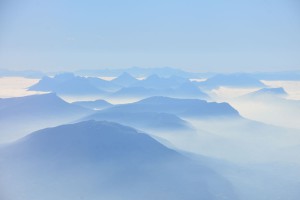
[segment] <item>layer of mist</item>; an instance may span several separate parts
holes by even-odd
[[[91,76],[78,76],[81,72],[86,75],[93,71],[78,72],[76,76],[70,72],[31,80],[22,78],[0,78],[3,82],[0,103],[0,198],[9,200],[62,199],[105,199],[109,200],[128,199],[196,199],[219,200],[225,199],[240,200],[260,200],[273,199],[298,200],[300,196],[300,152],[299,99],[300,90],[299,83],[288,79],[298,80],[295,76],[289,73],[281,79],[275,79],[279,74],[250,73],[228,74],[207,74],[203,76],[187,73],[181,77],[176,70],[169,74],[156,68],[157,75],[138,69],[127,72],[120,71],[106,74],[102,71]],[[107,80],[96,78],[100,76],[116,76]],[[269,81],[259,80],[260,76],[265,77]],[[137,74],[145,76],[142,80]],[[30,94],[47,93],[36,95]]]

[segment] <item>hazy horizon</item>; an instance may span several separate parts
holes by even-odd
[[[112,69],[136,66],[145,67],[157,67],[168,66],[186,70],[203,72],[210,71],[224,72],[245,71],[267,71],[296,70],[300,68],[300,4],[295,0],[277,1],[224,1],[220,0],[211,2],[207,1],[154,1],[148,2],[115,0],[115,1],[41,1],[31,0],[26,1],[14,0],[0,2],[0,25],[1,29],[0,40],[0,68],[19,70],[30,69],[46,71],[71,71],[81,69],[107,68]]]

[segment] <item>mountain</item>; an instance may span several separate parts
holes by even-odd
[[[88,199],[125,200],[155,199],[159,200],[172,199],[176,200],[187,199],[195,200],[200,199],[219,200],[220,198],[233,200],[237,199],[229,182],[208,167],[203,163],[198,163],[164,146],[146,134],[140,133],[131,128],[114,123],[106,122],[85,121],[80,123],[60,126],[37,131],[15,142],[0,148],[1,161],[0,181],[2,188],[2,195],[15,200],[43,200]]]
[[[123,72],[121,75],[116,78],[110,81],[113,83],[124,87],[127,87],[133,84],[138,81],[137,79],[132,76],[128,73],[127,72]]]
[[[300,72],[299,70],[296,70],[292,71],[287,71],[269,72],[261,72],[251,73],[252,76],[260,80],[276,81],[299,81],[300,79]]]
[[[24,135],[28,133],[45,127],[57,125],[71,121],[77,119],[93,112],[89,110],[76,105],[69,104],[61,99],[54,93],[48,93],[50,94],[35,95],[20,97],[0,99],[0,127],[1,131],[0,136],[0,143],[12,140]]]
[[[174,114],[180,117],[194,117],[198,118],[207,117],[239,117],[239,113],[227,103],[223,103],[207,102],[203,100],[195,99],[180,99],[158,96],[154,96],[156,97],[151,97],[134,103],[119,105],[106,109],[108,110],[116,112],[116,111],[121,112],[160,112]]]
[[[255,91],[245,95],[245,97],[255,97],[264,96],[268,96],[272,95],[270,96],[284,97],[288,95],[286,91],[281,87],[277,87],[279,88],[263,88],[259,90]]]
[[[149,76],[145,79],[137,82],[132,86],[141,87],[142,87],[150,89],[157,89],[161,90],[164,89],[168,89],[176,87],[178,87],[183,83],[189,80],[187,79],[176,76],[172,76],[167,78],[159,77],[159,76],[155,74],[150,76]]]
[[[159,76],[164,77],[175,76],[179,76],[189,78],[197,78],[199,77],[198,73],[189,72],[174,68],[168,67],[147,68],[137,67],[130,67],[132,68],[116,69],[105,69],[85,70],[81,70],[74,72],[78,75],[83,76],[110,76],[114,77],[118,76],[123,73],[126,72],[134,76],[135,77],[145,77],[149,76],[153,74],[157,74]]]
[[[59,74],[53,77],[54,78],[48,77],[44,77],[36,84],[30,87],[29,86],[29,90],[34,91],[39,91],[54,92],[60,95],[101,95],[106,94],[108,93],[100,89],[98,89],[100,84],[104,82],[104,80],[99,80],[101,79],[95,80],[97,78],[88,78],[76,76],[74,74],[70,73],[62,73],[64,74]]]
[[[110,92],[114,92],[120,89],[122,86],[119,85],[114,83],[114,82],[101,79],[102,78],[92,77],[88,77],[85,79],[87,79],[89,83],[98,89],[102,91]]]
[[[91,85],[87,79],[83,77],[74,76],[73,74],[69,73],[65,73],[63,74],[59,74],[52,78],[50,77],[44,77],[36,84],[30,87],[29,86],[29,90],[39,91],[54,92],[58,94],[70,95],[79,94],[79,95],[96,94],[103,93],[95,87]]]
[[[133,86],[129,87],[126,87],[122,88],[114,93],[111,94],[110,97],[115,98],[145,98],[150,96],[154,96],[160,91],[154,90],[156,89],[151,89],[142,87],[138,87]]]
[[[150,97],[155,96],[163,96],[177,98],[194,98],[205,99],[207,100],[211,98],[205,93],[200,90],[197,86],[190,82],[184,82],[178,86],[174,86],[178,84],[177,83],[175,84],[171,82],[167,81],[163,83],[155,80],[154,76],[151,80],[151,84],[148,85],[149,82],[146,83],[148,84],[139,84],[144,86],[135,86],[125,87],[114,93],[110,95],[111,97],[116,98],[136,98],[141,99]]]
[[[240,73],[235,73],[233,74],[219,74],[207,79],[206,81],[200,82],[196,82],[194,83],[199,85],[198,86],[208,89],[212,89],[222,87],[220,86],[229,87],[235,87],[239,88],[244,87],[265,87],[265,85],[260,81],[252,76],[248,74]]]
[[[300,129],[299,119],[300,113],[295,111],[297,111],[300,109],[300,101],[296,100],[290,99],[291,96],[287,95],[284,89],[280,88],[266,88],[238,97],[234,99],[230,100],[230,103],[242,113],[245,117],[266,123],[278,126]],[[257,108],[255,109],[248,109],[250,108]]]
[[[80,101],[74,102],[71,104],[82,106],[80,107],[84,107],[92,110],[99,110],[113,106],[113,105],[108,102],[104,100],[98,99],[100,100],[90,101]]]
[[[123,112],[107,109],[105,110],[99,111],[87,117],[83,118],[83,120],[97,120],[99,121],[104,120],[119,123],[137,128],[142,130],[149,131],[162,130],[167,131],[171,131],[188,130],[192,128],[187,121],[185,121],[173,114],[164,113],[148,112],[141,112],[137,111]]]

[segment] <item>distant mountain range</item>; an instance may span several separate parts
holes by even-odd
[[[123,72],[122,74],[111,81],[113,83],[117,85],[119,85],[123,87],[126,87],[132,85],[138,81],[137,79],[132,76],[128,73],[127,72]]]
[[[166,78],[162,77],[157,76],[159,75],[153,74],[142,80],[132,85],[132,86],[136,86],[153,89],[167,89],[171,88],[178,87],[182,84],[189,81],[188,79],[177,76],[171,76]]]
[[[231,103],[236,106],[239,110],[250,118],[270,124],[286,127],[300,129],[299,120],[300,114],[296,111],[300,110],[300,101],[298,100],[291,99],[288,93],[284,89],[279,87],[280,88],[263,88],[259,90],[243,95],[231,100]],[[250,106],[256,109],[249,110]]]
[[[90,101],[77,101],[72,103],[72,104],[82,106],[80,107],[84,107],[92,110],[99,110],[111,107],[113,106],[112,104],[104,100],[98,99],[100,100]]]
[[[153,74],[157,74],[158,76],[163,77],[178,76],[186,78],[209,78],[222,73],[212,72],[190,72],[170,67],[143,68],[141,67],[130,67],[132,68],[114,69],[91,69],[79,70],[74,72],[75,74],[80,76],[99,77],[103,76],[104,77],[108,76],[115,77],[119,76],[123,73],[128,73],[136,77],[147,77]],[[300,81],[300,70],[295,70],[293,71],[289,71],[267,72],[260,72],[238,73],[240,74],[247,75],[255,78],[259,80],[270,80],[268,81],[277,80],[281,80]],[[46,75],[51,75],[61,73],[63,72],[53,72],[49,73],[32,70],[15,71],[6,69],[0,69],[0,77],[11,76],[17,76],[31,78],[41,78]]]
[[[71,73],[65,73],[63,74],[59,74],[53,77],[54,78],[48,77],[44,77],[37,83],[29,88],[29,90],[34,91],[39,91],[54,92],[61,95],[106,95],[107,91],[102,90],[101,88],[103,88],[111,86],[111,82],[103,80],[96,78],[88,78],[76,76]]]
[[[271,96],[284,97],[288,95],[286,91],[281,87],[277,87],[279,88],[263,88],[259,90],[252,92],[243,96],[244,97],[249,97],[247,98],[254,97],[262,97]]]
[[[163,131],[177,131],[188,130],[192,128],[190,124],[186,121],[173,114],[166,113],[148,112],[141,112],[137,111],[137,112],[132,111],[128,112],[123,112],[118,110],[110,109],[104,109],[106,110],[99,111],[80,120],[95,120],[102,121],[102,120],[115,122],[130,126],[146,131],[154,131],[158,130]]]
[[[192,130],[194,129],[189,122],[180,118],[182,117],[199,118],[197,119],[206,118],[211,118],[215,119],[224,118],[240,118],[238,112],[227,103],[209,103],[203,100],[191,99],[178,99],[158,96],[156,97],[152,97],[133,103],[117,105],[96,112],[79,120],[79,121],[90,120],[102,120],[111,121],[131,126],[146,131],[155,131],[155,130],[171,132]]]
[[[136,98],[141,99],[150,97],[155,96],[163,96],[177,98],[197,98],[202,99],[209,100],[210,98],[207,94],[202,91],[196,86],[191,83],[187,82],[188,83],[184,83],[178,87],[174,88],[164,89],[159,89],[147,88],[139,86],[124,87],[116,92],[109,95],[109,97],[114,98]]]
[[[208,102],[203,100],[195,99],[179,99],[167,97],[159,96],[154,96],[156,97],[151,97],[134,103],[119,105],[106,109],[105,111],[128,113],[135,112],[154,112],[161,113],[161,112],[173,114],[184,117],[194,117],[198,118],[205,117],[205,118],[210,117],[238,117],[239,113],[227,103],[222,103]]]
[[[70,73],[66,73],[62,74],[59,74],[53,77],[43,77],[40,81],[29,88],[32,91],[40,91],[53,92],[63,96],[91,96],[113,98],[137,98],[141,99],[147,97],[164,95],[165,96],[181,98],[192,98],[209,99],[208,95],[200,90],[197,86],[193,84],[187,79],[180,77],[174,76],[167,78],[158,77],[157,75],[152,75],[143,80],[138,80],[127,73],[124,73],[118,77],[110,81],[107,81],[99,78],[91,77],[80,77]]]
[[[248,74],[242,73],[236,73],[232,74],[219,74],[207,79],[206,81],[200,82],[195,82],[196,84],[202,88],[208,89],[212,89],[222,87],[220,86],[227,87],[231,87],[242,88],[246,87],[255,88],[265,87],[265,86],[260,80],[255,78],[255,77]]]
[[[140,133],[133,129],[115,123],[105,122],[86,121],[80,123],[60,126],[37,131],[15,142],[0,148],[1,165],[0,182],[4,183],[1,194],[3,198],[8,197],[15,200],[43,200],[87,199],[103,198],[107,200],[126,199],[134,200],[149,199],[163,200],[168,199],[177,200],[188,199],[192,200],[203,199],[216,200],[223,199],[238,200],[230,183],[207,166],[205,162],[198,163],[164,146],[146,134]]]
[[[161,77],[178,76],[184,77],[187,78],[198,78],[199,76],[197,73],[189,72],[183,70],[170,67],[164,67],[150,68],[134,67],[130,67],[132,68],[116,69],[102,69],[80,70],[75,72],[75,74],[82,76],[110,76],[115,77],[120,75],[125,72],[129,73],[135,77],[145,77],[149,76],[153,74],[156,74]],[[208,76],[212,73],[204,73],[200,75],[204,75]]]

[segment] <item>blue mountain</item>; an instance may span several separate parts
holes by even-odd
[[[168,84],[164,85],[166,86],[165,88],[161,85],[157,82],[155,87],[153,83],[151,85],[154,87],[146,86],[135,86],[125,87],[114,93],[110,95],[111,97],[118,98],[137,98],[141,99],[150,97],[155,96],[163,96],[177,98],[193,98],[206,99],[206,100],[210,98],[207,94],[201,91],[197,86],[190,82],[184,82],[178,86],[171,86],[172,84],[168,85]],[[158,87],[162,86],[161,88]]]
[[[110,81],[113,83],[117,85],[124,86],[122,87],[127,87],[137,82],[138,80],[132,76],[128,73],[127,72],[123,72],[121,75],[116,78]]]
[[[145,79],[137,82],[132,86],[141,87],[142,87],[150,89],[160,89],[160,90],[164,89],[168,89],[176,87],[178,87],[183,83],[189,80],[187,79],[176,76],[172,76],[167,78],[159,77],[159,76],[155,74],[150,76],[149,76]]]
[[[99,100],[91,101],[77,101],[72,103],[72,104],[82,106],[80,107],[84,107],[92,110],[97,110],[106,109],[104,108],[112,107],[113,105],[106,101],[101,99],[97,99]]]
[[[93,114],[82,119],[83,120],[96,120],[101,121],[103,120],[110,121],[130,126],[143,130],[147,131],[149,130],[153,131],[157,130],[172,131],[187,130],[192,128],[187,121],[183,120],[175,115],[167,113],[147,112],[136,112],[132,111],[126,112],[119,112],[118,110],[104,109],[106,110],[99,111]]]
[[[265,85],[260,81],[252,76],[248,74],[240,73],[235,73],[233,74],[219,74],[207,79],[206,81],[200,82],[195,82],[195,84],[204,88],[209,89],[217,88],[222,86],[229,87],[235,87],[239,88],[244,87],[265,87]]]
[[[151,97],[134,103],[119,105],[113,107],[106,110],[107,111],[109,110],[115,112],[133,112],[131,111],[138,112],[160,112],[174,114],[180,117],[205,117],[203,118],[212,117],[239,117],[239,113],[232,107],[227,103],[222,103],[208,102],[203,100],[195,99],[180,99],[158,96],[154,96],[156,97]]]
[[[79,118],[92,113],[92,111],[79,106],[70,104],[60,99],[57,95],[53,93],[48,93],[50,94],[35,95],[20,97],[0,99],[0,127],[1,131],[0,136],[0,143],[9,140],[18,138],[33,131],[46,127],[51,126],[62,124]]]
[[[101,94],[105,93],[105,92],[98,89],[89,82],[87,78],[75,76],[71,73],[62,73],[64,74],[59,74],[52,78],[47,76],[42,78],[39,82],[30,87],[29,86],[29,90],[35,91],[39,91],[54,92],[58,94],[65,95],[90,95]]]
[[[106,81],[99,78],[91,77],[86,78],[86,77],[75,76],[74,74],[70,73],[62,73],[64,74],[59,74],[53,77],[54,78],[45,76],[39,82],[28,88],[30,90],[35,91],[39,91],[54,92],[61,95],[105,95],[111,91],[115,91],[121,87],[115,85],[109,81]]]
[[[250,94],[244,95],[247,97],[251,97],[268,96],[272,96],[283,97],[288,95],[286,91],[281,87],[277,87],[279,88],[263,88],[254,92],[248,93]]]
[[[114,93],[111,94],[110,97],[117,98],[145,98],[150,96],[154,96],[160,91],[154,90],[156,89],[152,89],[141,87],[132,86],[130,87],[126,87],[122,88]]]
[[[102,69],[86,70],[82,70],[76,71],[76,74],[83,76],[118,76],[123,73],[126,72],[134,76],[135,77],[144,77],[149,76],[153,74],[157,74],[161,77],[178,76],[189,78],[193,78],[198,77],[198,73],[187,72],[179,69],[168,67],[147,68],[135,67],[130,67],[132,68],[120,69]]]
[[[203,199],[215,200],[224,199],[237,200],[230,183],[203,163],[198,163],[164,146],[149,136],[139,132],[132,128],[109,122],[86,121],[80,123],[60,126],[37,131],[15,142],[2,147],[0,151],[1,161],[0,182],[5,184],[0,195],[16,200],[47,200],[54,199],[58,200],[73,199],[99,199],[114,200],[118,199],[129,200],[151,199],[163,200],[168,199],[177,200],[188,199],[192,200]]]

